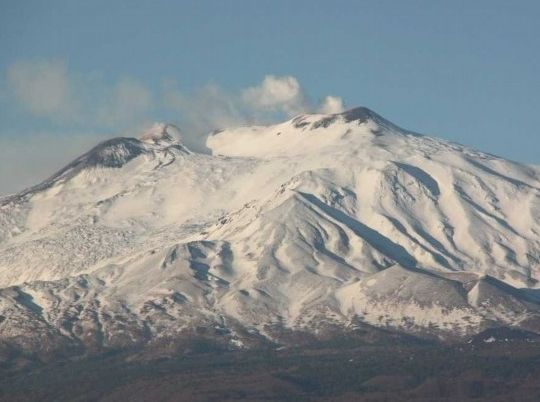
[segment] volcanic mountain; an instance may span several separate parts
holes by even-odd
[[[337,115],[308,114],[276,125],[244,127],[216,131],[207,137],[208,154],[194,152],[183,146],[180,129],[168,124],[158,124],[138,138],[116,138],[99,144],[47,180],[20,193],[0,198],[0,343],[6,353],[73,353],[138,346],[151,347],[211,336],[232,348],[249,348],[263,342],[278,344],[295,341],[294,334],[307,334],[315,338],[338,332],[353,332],[367,326],[401,334],[445,340],[465,339],[490,328],[509,327],[540,333],[540,168],[516,163],[457,144],[403,130],[367,108],[356,108]]]

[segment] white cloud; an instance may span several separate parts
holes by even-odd
[[[12,65],[8,68],[7,77],[8,86],[12,91],[15,97],[20,103],[25,108],[33,114],[40,116],[53,117],[65,119],[73,115],[76,111],[76,103],[72,93],[72,87],[70,82],[65,64],[59,61],[39,61],[34,63],[24,62],[19,62]]]
[[[8,95],[33,116],[47,119],[65,129],[76,126],[92,130],[121,131],[135,127],[155,118],[155,112],[173,111],[179,114],[180,125],[190,132],[193,138],[203,135],[215,129],[245,124],[264,124],[303,113],[315,112],[336,113],[343,109],[342,98],[327,96],[319,106],[309,101],[298,79],[292,76],[266,75],[259,84],[235,91],[226,91],[215,85],[207,85],[189,94],[183,93],[175,83],[167,82],[161,93],[152,91],[136,80],[121,76],[116,83],[107,85],[103,80],[90,74],[73,74],[63,61],[26,61],[15,63],[8,68],[7,81]]]
[[[319,112],[325,114],[331,114],[340,113],[344,111],[344,103],[341,97],[338,97],[329,95],[325,97],[320,107],[319,108]]]
[[[246,110],[242,110],[242,106],[236,94],[228,93],[215,85],[209,84],[189,94],[185,94],[178,89],[178,85],[173,81],[165,82],[163,90],[163,98],[166,105],[178,114],[178,123],[183,133],[183,139],[187,146],[198,151],[205,150],[205,135],[218,128],[237,126],[248,123],[250,119]]]
[[[118,81],[111,86],[90,74],[73,74],[63,61],[22,61],[11,65],[8,70],[6,79],[11,96],[16,100],[19,105],[33,116],[45,118],[54,123],[59,124],[64,128],[72,124],[92,128],[120,130],[136,125],[149,118],[154,105],[153,96],[150,90],[139,82],[128,77],[120,77]]]
[[[306,101],[300,84],[295,77],[289,76],[278,77],[273,75],[266,75],[261,84],[256,86],[250,87],[242,91],[242,97],[244,101],[255,110],[264,111],[271,111],[280,110],[291,116],[307,111]]]
[[[241,124],[245,121],[245,117],[244,113],[240,111],[238,103],[232,94],[227,93],[215,85],[207,85],[188,95],[182,94],[175,85],[167,89],[165,98],[169,105],[183,113],[183,117],[186,117],[190,124],[202,127],[220,125],[225,127],[232,125]]]

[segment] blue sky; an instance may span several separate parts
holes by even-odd
[[[324,108],[329,94],[349,107],[364,104],[394,122],[411,130],[450,139],[521,162],[540,164],[540,1],[409,1],[261,1],[38,1],[0,0],[0,194],[35,183],[103,137],[134,132],[151,121],[164,120],[177,123],[190,134],[194,147],[201,133],[218,125],[264,122],[301,111],[316,111]],[[263,98],[276,88],[280,93],[272,98]]]

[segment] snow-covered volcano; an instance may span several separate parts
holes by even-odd
[[[329,327],[352,331],[363,324],[407,333],[449,338],[467,337],[491,326],[515,326],[540,333],[540,169],[515,163],[456,144],[403,130],[367,108],[356,108],[337,115],[302,115],[278,125],[234,128],[213,132],[206,141],[212,155],[192,152],[182,145],[180,131],[172,125],[158,124],[138,138],[117,138],[101,143],[46,181],[17,195],[0,198],[0,341],[11,348],[114,347],[153,343],[190,336],[203,328],[219,329],[218,333],[234,346],[249,345],[252,338],[280,342],[282,331],[321,334]]]

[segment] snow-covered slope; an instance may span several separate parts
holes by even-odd
[[[248,345],[252,337],[279,341],[282,331],[306,331],[320,335],[328,326],[352,330],[363,323],[413,334],[428,334],[443,338],[468,336],[490,326],[509,325],[540,332],[540,169],[508,161],[457,144],[405,131],[364,107],[333,115],[303,115],[278,125],[229,129],[212,133],[206,142],[213,155],[194,153],[183,146],[178,128],[160,123],[138,138],[116,138],[100,144],[43,183],[0,201],[0,340],[11,347],[38,348],[47,343],[48,348],[122,346],[182,337],[204,328],[216,328],[233,345]]]

